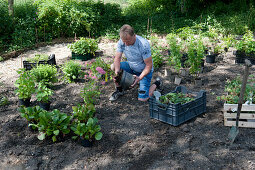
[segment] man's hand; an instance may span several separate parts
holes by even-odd
[[[137,75],[134,75],[135,79],[134,83],[130,86],[133,87],[141,80]]]

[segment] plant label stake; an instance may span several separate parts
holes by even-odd
[[[242,106],[244,93],[245,93],[246,86],[249,72],[249,67],[251,66],[251,62],[249,60],[245,59],[245,67],[241,89],[239,98],[237,111],[236,122],[236,126],[232,126],[228,135],[228,137],[230,141],[230,142],[232,145],[234,141],[239,132],[238,126],[239,124],[239,119]]]

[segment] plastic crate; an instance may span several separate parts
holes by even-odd
[[[201,114],[205,112],[206,112],[206,91],[202,90],[201,89],[198,93],[190,92],[183,86],[179,86],[172,92],[181,92],[185,94],[189,93],[196,94],[196,99],[187,103],[183,104],[177,103],[179,104],[168,104],[168,105],[160,103],[156,101],[155,97],[151,97],[149,100],[150,117],[156,119],[174,126],[177,126]]]
[[[49,57],[48,61],[40,61],[39,60],[38,65],[43,64],[57,65],[56,64],[55,54],[51,54]],[[23,61],[23,67],[27,70],[31,70],[32,68],[37,66],[37,63],[31,63],[27,61]]]

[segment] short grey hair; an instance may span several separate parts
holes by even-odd
[[[126,37],[128,35],[133,36],[135,34],[134,31],[134,30],[130,25],[126,24],[124,25],[120,28],[120,33],[119,33],[121,38],[124,37]]]

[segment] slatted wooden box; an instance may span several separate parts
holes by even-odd
[[[239,120],[239,124],[238,126],[240,127],[255,128],[255,104],[243,104],[242,107]],[[236,122],[237,110],[238,104],[224,104],[224,126],[236,126]]]

